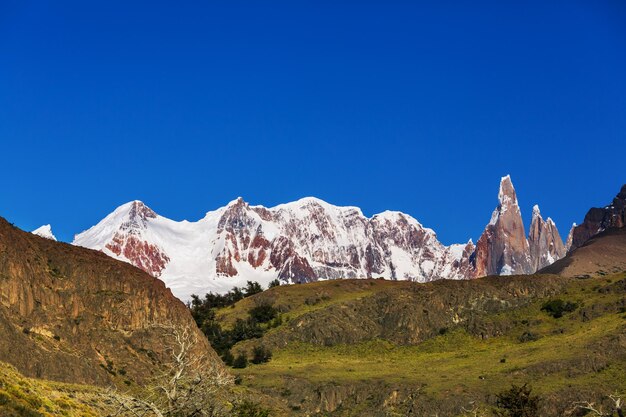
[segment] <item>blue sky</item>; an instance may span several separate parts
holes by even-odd
[[[60,239],[69,240],[126,201],[140,199],[166,218],[196,220],[240,195],[251,203],[269,206],[313,195],[337,205],[359,205],[368,216],[387,209],[407,212],[436,231],[445,244],[478,238],[496,205],[499,177],[511,173],[526,222],[535,203],[567,234],[571,222],[581,220],[589,207],[608,203],[626,180],[623,162],[626,149],[626,7],[625,1],[499,2],[290,1],[286,2],[86,2],[0,1],[0,143],[2,147],[0,215],[28,230],[49,222]]]

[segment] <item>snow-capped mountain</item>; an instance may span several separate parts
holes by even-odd
[[[57,240],[53,233],[52,232],[51,226],[52,225],[48,224],[39,227],[31,232],[32,233],[39,236],[52,240],[56,241]]]
[[[191,294],[203,294],[209,291],[223,292],[252,280],[265,286],[274,278],[286,283],[308,282],[324,279],[355,278],[381,278],[424,282],[439,279],[466,279],[489,274],[534,272],[531,261],[530,246],[525,236],[519,208],[510,177],[504,177],[500,187],[500,203],[477,246],[471,242],[446,246],[439,242],[434,231],[421,225],[416,219],[404,213],[388,211],[367,218],[358,207],[339,207],[311,197],[270,208],[250,205],[240,197],[196,222],[170,220],[157,214],[140,201],[133,201],[119,207],[95,226],[75,236],[73,244],[103,251],[113,257],[129,262],[162,279],[180,299],[187,300]],[[545,245],[539,245],[535,250],[542,259],[555,260],[561,255],[543,253]],[[553,241],[545,234],[542,230],[538,241]]]
[[[265,285],[275,278],[291,283],[315,281],[321,279],[378,277],[427,281],[440,278],[461,279],[466,277],[473,244],[445,246],[438,241],[435,233],[406,214],[388,211],[368,218],[356,207],[336,207],[316,198],[308,198],[270,208],[251,206],[240,198],[194,222],[177,222],[158,215],[138,200],[122,205],[95,226],[75,237],[73,244],[101,250],[113,257],[127,261],[164,280],[177,296],[186,300],[192,293],[202,294],[208,291],[224,291],[251,280]]]

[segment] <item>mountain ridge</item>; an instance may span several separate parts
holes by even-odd
[[[440,279],[467,279],[493,274],[536,272],[536,266],[562,257],[561,251],[554,251],[549,244],[559,240],[557,247],[564,246],[553,222],[542,222],[536,234],[532,254],[543,261],[531,262],[530,246],[525,234],[518,201],[509,175],[501,179],[498,205],[488,225],[475,246],[471,239],[466,243],[445,245],[438,240],[434,230],[424,226],[409,214],[387,210],[367,218],[358,207],[333,205],[312,196],[268,208],[260,205],[251,205],[239,197],[195,222],[171,220],[159,215],[139,200],[132,201],[119,207],[90,229],[76,235],[73,244],[100,250],[115,258],[129,262],[164,280],[180,299],[189,299],[191,294],[202,294],[209,291],[224,292],[249,280],[257,281],[264,285],[276,279],[286,283],[298,283],[341,278],[379,278],[425,282]],[[502,259],[510,253],[514,254],[507,260]]]

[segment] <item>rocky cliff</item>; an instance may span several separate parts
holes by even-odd
[[[571,247],[567,250],[573,250],[581,246],[595,235],[605,230],[613,228],[623,228],[626,223],[626,185],[623,185],[619,193],[608,206],[601,208],[591,208],[587,213],[582,224],[578,225],[573,229]]]
[[[531,265],[531,269],[533,272],[541,269],[564,257],[566,253],[565,247],[555,224],[551,218],[544,221],[542,217],[538,206],[536,204],[533,209],[533,213],[529,235],[529,246]]]
[[[221,363],[195,325],[187,309],[162,282],[128,263],[117,261],[103,253],[54,241],[21,231],[0,218],[0,361],[11,363],[26,375],[55,380],[103,385],[122,382],[127,385],[144,382],[159,370],[167,359],[164,350],[168,343],[168,334],[172,328],[188,327],[198,335],[197,351],[206,357],[208,366],[220,367]]]
[[[529,245],[527,240],[515,190],[509,175],[502,178],[498,197],[499,203],[493,213],[490,221],[477,243],[476,250],[472,260],[475,268],[474,274],[478,277],[488,275],[502,275],[523,274],[532,272]]]

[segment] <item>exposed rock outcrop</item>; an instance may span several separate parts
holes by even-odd
[[[569,251],[572,246],[573,240],[573,234],[575,229],[577,225],[578,224],[574,223],[573,224],[569,231],[565,246],[566,252],[570,252]]]
[[[623,185],[620,191],[614,199],[611,204],[603,208],[591,208],[587,213],[582,224],[575,227],[573,231],[571,247],[567,250],[573,250],[581,246],[596,234],[611,228],[623,228],[626,223],[626,185]]]
[[[144,381],[160,369],[163,360],[167,360],[164,350],[168,343],[166,334],[173,328],[188,327],[198,335],[197,349],[212,365],[220,367],[221,363],[196,326],[186,306],[174,297],[161,281],[126,263],[118,261],[100,252],[48,240],[21,231],[0,218],[0,336],[0,359],[17,367],[25,375],[63,381],[107,385],[118,376],[132,384]]]

